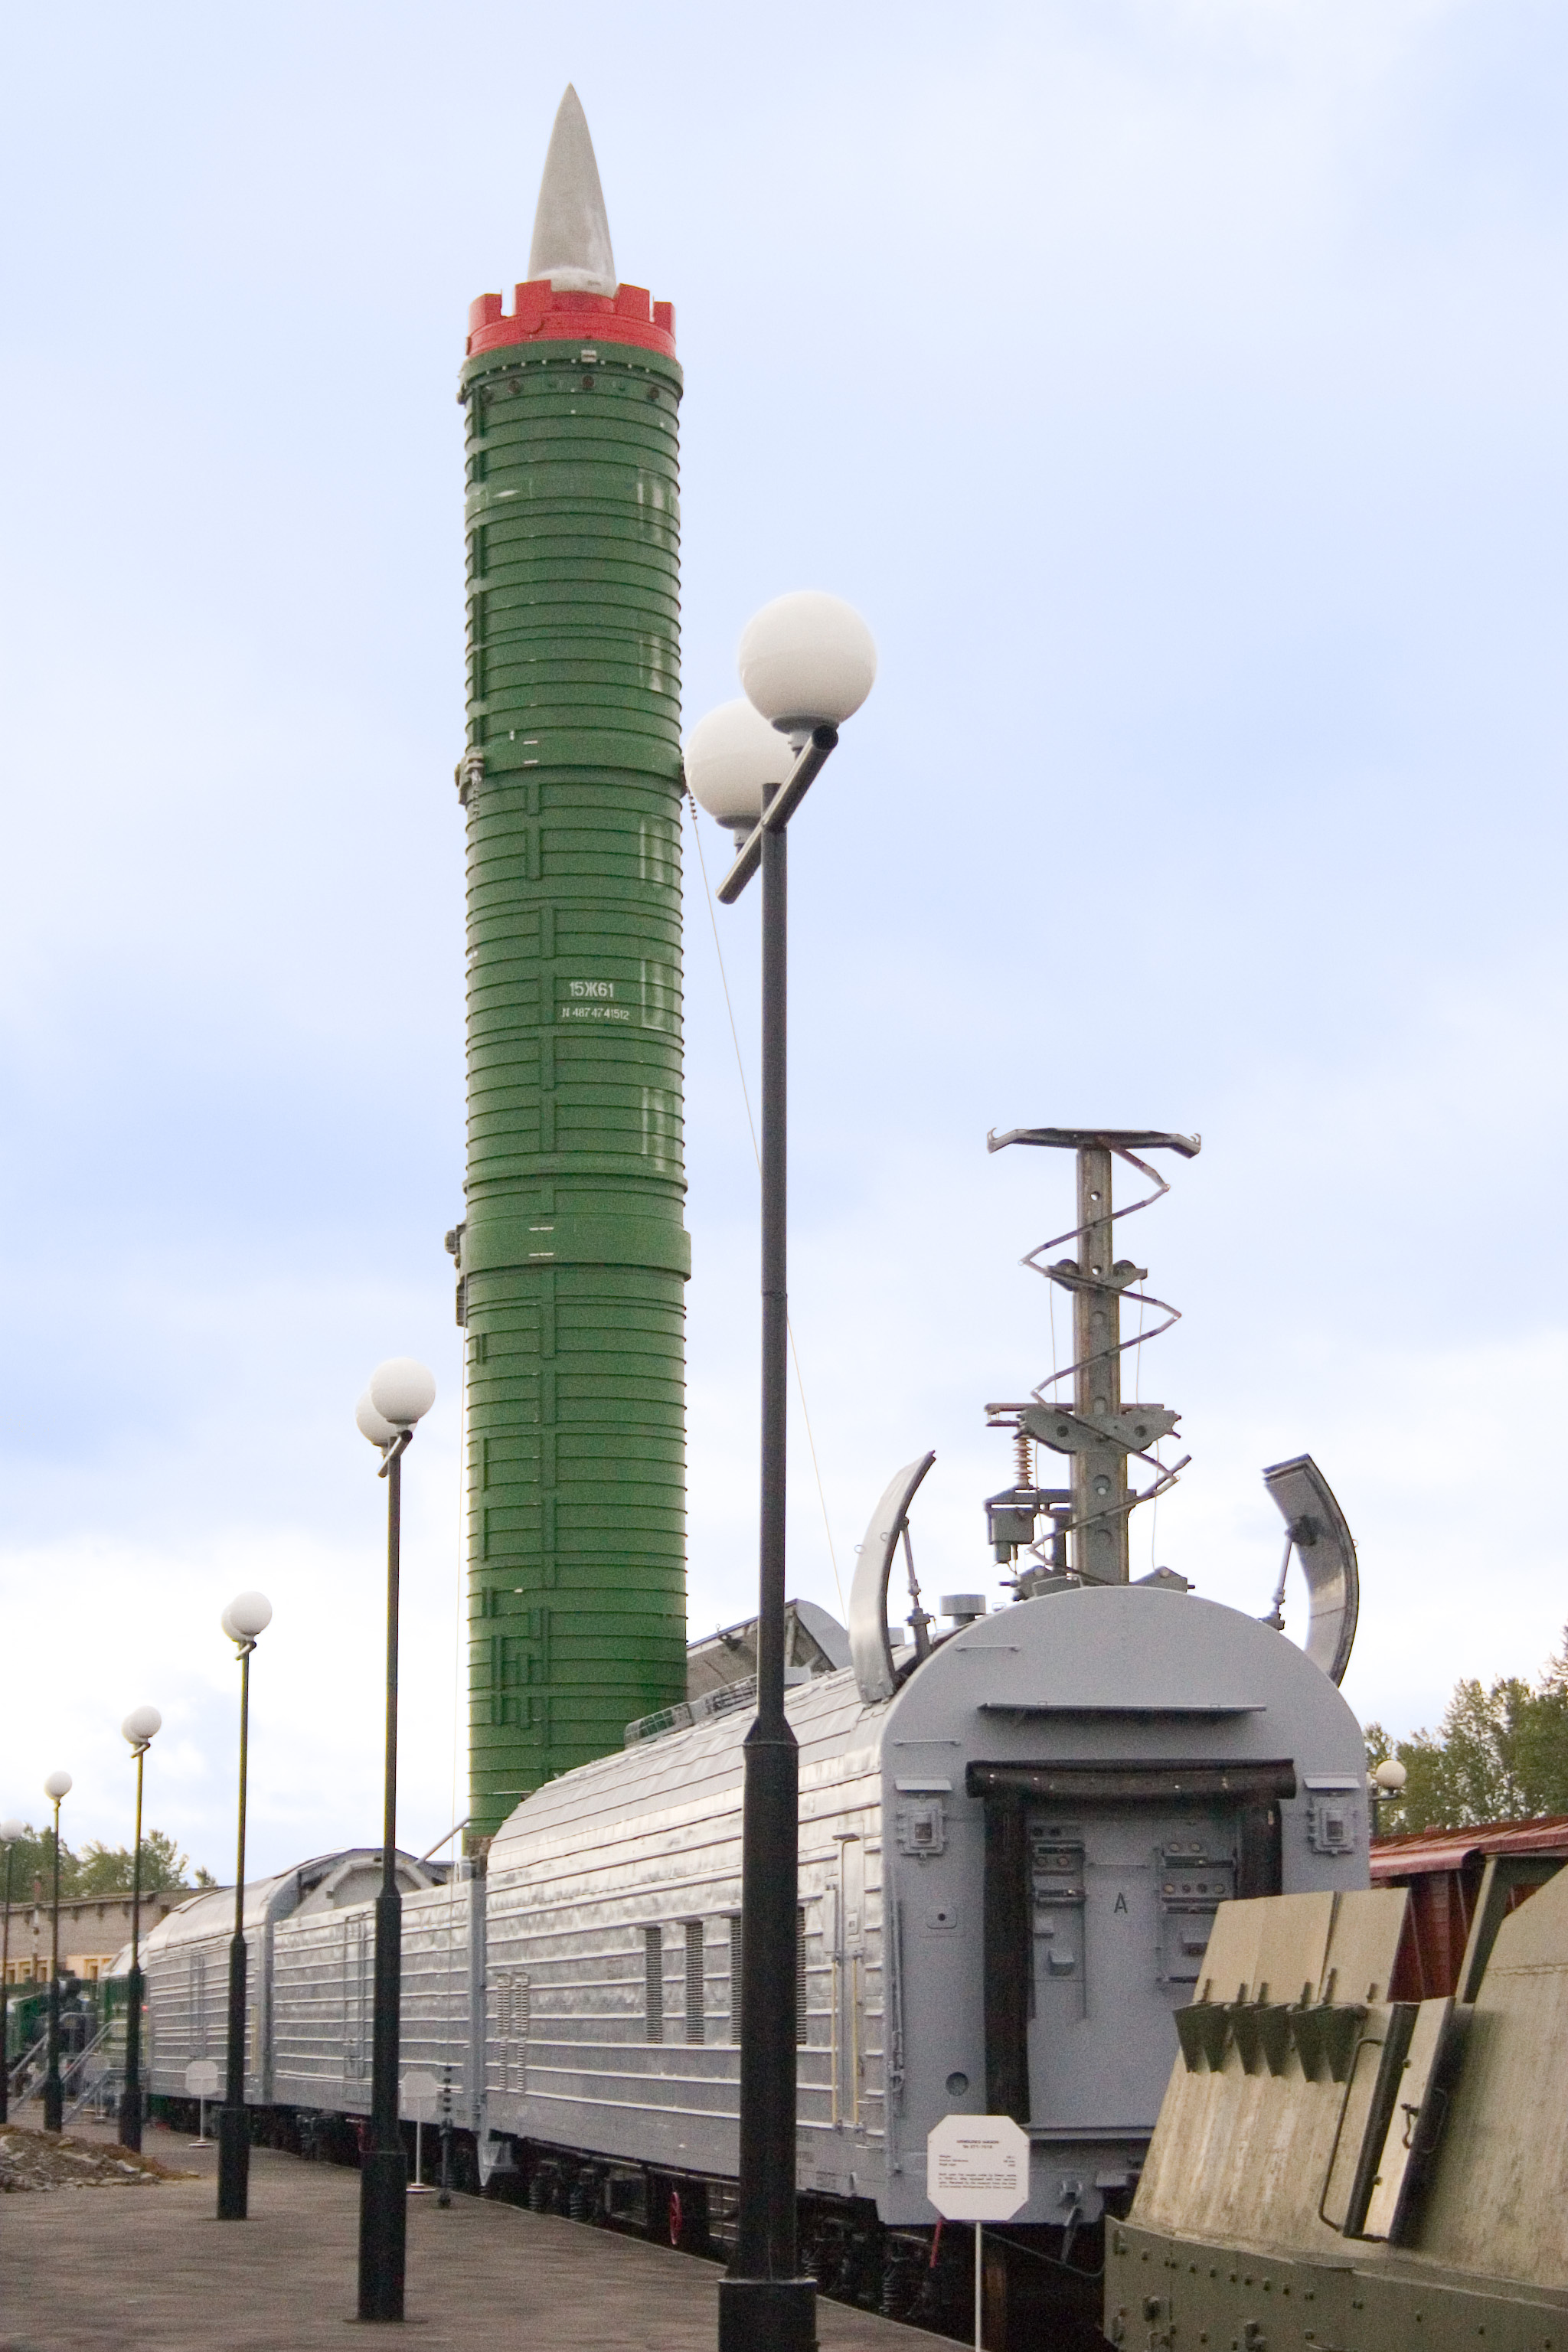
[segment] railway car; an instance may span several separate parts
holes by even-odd
[[[816,1676],[787,1698],[802,1764],[797,1988],[799,2179],[803,2192],[871,2202],[884,2225],[929,2227],[924,2139],[947,2112],[1010,2113],[1026,2119],[1036,2152],[1024,2224],[1078,2231],[1134,2182],[1171,2069],[1174,2008],[1188,2000],[1217,1904],[1233,1896],[1365,1885],[1364,1751],[1359,1724],[1331,1682],[1268,1627],[1187,1592],[1137,1585],[1064,1588],[960,1625],[882,1696],[852,1667]],[[652,1738],[551,1782],[520,1806],[489,1848],[486,1893],[486,2132],[727,2183],[736,2174],[742,1748],[749,1714],[742,1707]]]
[[[380,1850],[359,1848],[321,1856],[246,1887],[242,1914],[247,1952],[246,2102],[258,2108],[290,2105],[369,2110],[371,1908],[382,1869]],[[195,2060],[226,2061],[229,1951],[236,1917],[232,1889],[197,1895],[166,1916],[142,1941],[147,2020],[143,2043],[149,2092],[155,2100],[186,2100],[185,2068]],[[446,1876],[446,1868],[399,1855],[397,1879],[407,1896]],[[116,1976],[129,1969],[129,1948],[115,1962]]]

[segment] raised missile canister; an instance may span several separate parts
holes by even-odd
[[[474,303],[460,394],[467,414],[468,749],[458,773],[468,834],[468,1158],[465,1220],[451,1237],[467,1337],[472,1832],[488,1833],[541,1781],[621,1746],[626,1722],[685,1697],[684,1285],[690,1261],[683,1221],[678,485],[679,370],[671,306],[616,279],[595,162],[580,103],[568,88],[550,141],[526,284]]]

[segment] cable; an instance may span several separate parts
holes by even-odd
[[[760,1150],[717,924],[714,902],[710,886],[694,796],[689,791],[687,794],[726,1008],[754,1158],[761,1175]],[[841,1614],[847,1615],[799,1358],[791,1319],[786,1313],[786,1329],[822,1517]]]
[[[470,1341],[466,1323],[461,1331],[459,1396],[459,1478],[458,1506],[457,1600],[455,1617],[451,1794],[450,1818],[455,1821],[458,1777],[466,1589],[466,1509],[468,1496],[468,1468],[466,1441]],[[456,1932],[457,1893],[459,1879],[461,1846],[451,1854],[448,1866],[446,1950],[447,1998],[451,1999]],[[466,1970],[471,1980],[471,1967]]]

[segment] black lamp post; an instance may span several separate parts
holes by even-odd
[[[0,1839],[6,1846],[4,1927],[0,1934],[0,2126],[8,2120],[9,2042],[8,2038],[8,1976],[9,1917],[12,1895],[12,1874],[15,1845],[26,1833],[26,1824],[19,1820],[8,1819],[0,1822]]]
[[[63,1769],[50,1773],[43,1785],[54,1808],[51,1923],[51,1959],[47,2014],[47,2067],[43,2098],[43,2125],[46,2132],[60,2132],[63,2119],[63,2095],[59,2064],[60,2050],[59,1965],[58,1933],[60,1889],[60,1803],[73,1785],[71,1775]]]
[[[362,2158],[357,2316],[363,2322],[403,2322],[405,2299],[407,2166],[398,2122],[401,1982],[401,1899],[396,1882],[396,1763],[400,1550],[401,1459],[413,1439],[415,1426],[434,1402],[437,1384],[427,1369],[409,1359],[392,1359],[376,1369],[356,1411],[357,1426],[384,1454],[380,1475],[387,1480],[387,1622],[382,1886],[375,1906],[371,2149]]]
[[[119,2143],[134,2151],[141,2151],[143,2122],[141,2074],[141,2029],[143,1987],[139,1955],[143,1776],[144,1759],[150,1743],[163,1724],[159,1709],[146,1705],[133,1710],[122,1722],[122,1735],[132,1746],[136,1769],[135,1823],[132,1865],[132,1962],[129,1976],[125,2041],[124,2084],[120,2109]]]
[[[717,895],[732,905],[760,868],[763,881],[761,1222],[762,1353],[761,1507],[757,1713],[743,1747],[739,2203],[735,2253],[719,2294],[719,2352],[811,2352],[816,2342],[814,2281],[799,2274],[796,2213],[798,1750],[784,1708],[787,1375],[787,824],[837,743],[837,723],[860,707],[875,676],[875,651],[863,622],[839,600],[810,593],[783,597],[756,615],[741,642],[740,674],[757,719],[733,704],[701,723],[688,748],[688,778],[694,794],[735,832],[739,854]],[[784,773],[781,736],[788,737],[796,755]]]
[[[235,1643],[241,1673],[235,1924],[229,1952],[226,2098],[218,2117],[217,2219],[247,2219],[249,2138],[245,2100],[245,2044],[247,1960],[245,1930],[246,1832],[247,1820],[249,1660],[260,1634],[272,1621],[271,1602],[259,1592],[248,1591],[237,1596],[224,1613],[221,1629]]]

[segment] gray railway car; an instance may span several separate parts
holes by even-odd
[[[369,2031],[367,1955],[372,1949],[368,1902],[380,1880],[381,1856],[375,1849],[355,1849],[322,1856],[247,1886],[243,1915],[247,1948],[246,2100],[259,2107],[293,2104],[348,2108],[343,2094],[358,2079],[353,2070],[356,2024],[362,2028],[365,2091],[358,2105],[368,2111]],[[147,2003],[146,2056],[152,2096],[184,2099],[186,2065],[202,2058],[225,2065],[226,2054],[228,1956],[235,1921],[234,1892],[226,1890],[195,1895],[158,1923],[141,1945]],[[405,1894],[430,1887],[446,1871],[400,1855],[398,1876]],[[115,1974],[129,1969],[128,1949],[115,1963]],[[331,2088],[331,2097],[307,2095]]]
[[[1329,1678],[1265,1625],[1185,1592],[1135,1586],[1066,1588],[967,1625],[946,1640],[886,1699],[867,1700],[852,1669],[824,1675],[789,1695],[801,1765],[798,2000],[800,2186],[872,2201],[885,2224],[926,2226],[925,2134],[948,2111],[1025,2115],[1036,2153],[1025,2223],[1088,2224],[1136,2178],[1177,2049],[1172,2011],[1189,2000],[1216,1905],[1236,1895],[1358,1888],[1367,1885],[1364,1744],[1355,1717]],[[742,1748],[744,1709],[667,1733],[553,1780],[520,1806],[490,1846],[486,1897],[488,2011],[484,2130],[624,2160],[732,2179],[737,2161],[736,1973],[740,1900]]]
[[[821,1672],[788,1695],[801,1756],[798,1998],[800,2181],[804,2190],[872,2201],[885,2224],[926,2226],[924,2136],[950,2110],[1024,2115],[1036,2149],[1029,2203],[1019,2222],[1082,2227],[1136,2179],[1176,2049],[1172,2012],[1189,1999],[1216,1905],[1234,1895],[1352,1889],[1368,1881],[1363,1750],[1358,1723],[1329,1677],[1264,1624],[1181,1591],[1141,1585],[1063,1588],[962,1626],[882,1697],[867,1697],[857,1667]],[[487,2171],[515,2140],[727,2182],[736,2173],[742,1745],[750,1712],[718,1691],[682,1724],[552,1781],[520,1806],[491,1845],[486,1872],[456,1878],[404,1860],[405,2065],[447,2078]],[[374,1852],[322,1857],[247,1891],[251,1992],[247,2095],[256,2105],[354,2116],[368,2111]],[[181,2095],[189,2058],[223,2055],[230,1895],[210,1895],[169,1916],[145,1943],[155,2095]]]

